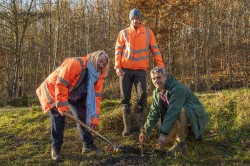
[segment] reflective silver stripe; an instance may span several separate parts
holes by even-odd
[[[125,50],[129,50],[128,51],[133,53],[135,54],[144,53],[142,52],[147,52],[148,51],[147,47],[146,49],[136,50],[130,47],[125,47]]]
[[[154,52],[152,53],[155,57],[157,55],[161,55],[160,52]]]
[[[122,32],[124,37],[127,42],[128,42],[127,35],[127,30],[125,28]]]
[[[80,64],[83,69],[83,60],[79,57],[71,57],[69,58],[74,59],[78,61],[79,61]]]
[[[48,89],[46,82],[46,80],[45,80],[42,85],[44,91],[46,96],[52,107],[55,107],[55,103],[53,101]]]
[[[124,49],[130,52],[137,54],[145,52],[148,52],[149,50],[150,36],[150,32],[148,28],[146,28],[146,47],[144,49],[136,50],[130,47],[126,46]],[[122,31],[123,34],[126,41],[128,41],[127,36],[127,31],[126,29]]]
[[[148,28],[146,28],[146,35],[147,39],[146,42],[147,40],[146,45],[146,50],[149,50],[150,36],[150,32]]]
[[[140,57],[136,58],[128,55],[128,54],[123,53],[122,55],[130,60],[134,61],[138,61],[142,60],[149,59],[149,56],[147,55]]]
[[[69,92],[71,92],[73,88],[73,87],[70,86],[69,88]]]
[[[81,58],[77,57],[73,58],[77,60],[78,60],[82,68],[83,68],[83,62]]]
[[[65,102],[56,102],[56,106],[58,107],[63,106],[68,106],[68,102],[67,101]]]
[[[114,55],[121,55],[123,53],[121,52],[116,51],[118,52]]]
[[[115,46],[115,49],[120,49],[124,48],[124,46]]]
[[[70,83],[63,78],[62,77],[58,77],[58,79],[56,79],[67,87],[69,87]]]
[[[156,45],[150,45],[150,49],[154,49],[159,47]]]
[[[84,65],[83,67],[83,60],[79,57],[70,57],[73,59],[77,60],[80,64],[82,69],[83,69]],[[68,90],[69,88],[69,93],[74,89],[69,83]],[[65,79],[65,81],[66,81],[66,80]],[[75,84],[75,86],[76,86],[76,85]]]
[[[98,97],[102,97],[102,93],[95,93],[95,96]]]

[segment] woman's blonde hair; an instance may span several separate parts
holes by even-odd
[[[105,78],[108,74],[109,70],[109,64],[110,60],[107,53],[104,51],[103,50],[99,50],[99,51],[94,52],[90,54],[89,58],[88,58],[89,60],[97,71],[98,71],[97,65],[97,61],[100,55],[104,55],[105,56],[107,60],[107,64],[104,68],[104,69],[101,70],[101,73],[104,74]]]

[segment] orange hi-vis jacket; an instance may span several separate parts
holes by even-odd
[[[115,48],[115,69],[118,68],[125,68],[135,70],[141,70],[139,69],[146,70],[148,67],[150,58],[149,56],[150,50],[157,65],[164,68],[164,64],[162,58],[162,57],[158,48],[155,37],[153,33],[150,29],[144,27],[140,24],[137,30],[132,25],[129,27],[119,32]]]
[[[64,60],[60,67],[59,67],[49,75],[41,85],[37,88],[36,92],[38,96],[42,109],[44,113],[49,111],[54,107],[56,107],[59,111],[63,112],[68,111],[68,100],[70,92],[72,91],[77,83],[80,79],[81,75],[82,72],[86,72],[86,68],[88,59],[85,57],[77,57],[75,58],[68,58]],[[99,115],[100,113],[100,105],[102,98],[102,91],[104,80],[104,74],[101,74],[94,86],[96,97],[96,114]],[[92,118],[91,120],[91,124],[98,124],[99,122],[99,118]]]

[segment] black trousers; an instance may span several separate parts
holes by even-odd
[[[119,78],[120,87],[121,103],[124,108],[129,107],[131,107],[131,101],[130,103],[131,97],[132,88],[133,84],[134,84],[137,96],[136,106],[137,110],[138,110],[142,111],[146,104],[147,97],[146,90],[146,74],[145,70],[134,70],[123,68],[121,69],[124,71],[124,75]]]

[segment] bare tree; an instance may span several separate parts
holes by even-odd
[[[31,0],[27,5],[25,8],[23,5],[20,1],[13,0],[9,2],[8,1],[4,4],[1,4],[1,6],[7,14],[5,15],[8,16],[3,18],[7,29],[8,35],[11,38],[6,38],[6,40],[14,40],[13,42],[14,44],[2,46],[0,47],[7,48],[8,48],[10,52],[8,56],[6,56],[7,60],[12,64],[6,69],[9,79],[6,79],[5,85],[7,89],[8,93],[8,98],[10,103],[15,100],[18,96],[18,81],[21,79],[20,74],[20,70],[22,55],[23,44],[25,39],[26,32],[31,22],[31,11],[33,3],[33,0]]]

